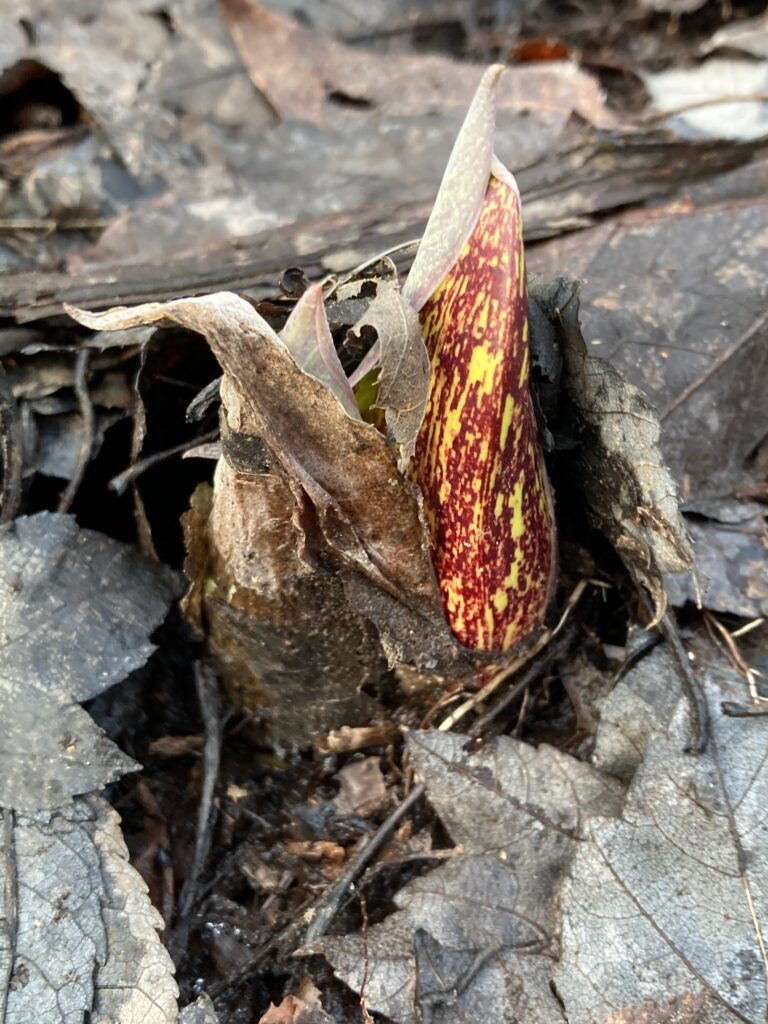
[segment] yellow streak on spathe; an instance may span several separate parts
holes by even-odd
[[[523,474],[521,473],[516,482],[512,491],[508,496],[508,505],[512,512],[510,528],[512,538],[517,539],[523,535],[525,527],[523,515],[523,499],[524,483]]]
[[[514,399],[511,395],[507,395],[502,415],[500,431],[500,447],[503,451],[506,445],[509,429],[511,425],[514,413],[515,405]]]

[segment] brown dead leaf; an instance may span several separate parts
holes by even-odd
[[[296,500],[286,481],[275,473],[238,473],[224,457],[217,468],[215,493],[200,488],[184,521],[188,555],[185,569],[192,584],[184,603],[186,614],[206,635],[231,698],[268,718],[272,734],[292,743],[305,744],[330,727],[367,721],[376,704],[360,692],[364,683],[377,681],[384,667],[377,638],[367,624],[348,607],[341,583],[329,574],[310,568],[298,557],[303,538],[293,519],[298,515]]]
[[[390,53],[381,55],[344,45],[252,0],[219,0],[232,36],[252,81],[281,118],[294,118],[319,124],[345,117],[366,117],[373,107],[379,115],[413,116],[451,105],[458,111],[466,109],[482,69],[443,57]],[[618,119],[606,108],[598,82],[570,61],[546,65],[509,67],[498,97],[500,107],[530,111],[550,123],[564,125],[573,111],[599,128],[615,127]]]
[[[336,802],[339,813],[345,816],[371,817],[388,805],[389,796],[381,769],[380,757],[369,757],[359,761],[353,761],[338,772],[341,787]]]
[[[244,299],[225,291],[214,295],[96,313],[68,309],[78,322],[95,329],[114,329],[148,323],[176,324],[205,335],[224,370],[222,396],[230,432],[262,437],[290,481],[308,496],[327,544],[344,565],[364,574],[404,604],[433,611],[440,606],[414,492],[400,479],[384,438],[369,424],[352,421],[337,403],[329,401],[326,387],[302,371],[271,329]]]
[[[259,1024],[334,1024],[334,1018],[325,1012],[319,1004],[311,1004],[296,996],[290,995],[285,997],[278,1006],[271,1004],[268,1010],[259,1020]]]
[[[193,584],[184,604],[188,615],[207,637],[232,697],[268,716],[272,731],[291,743],[304,744],[331,728],[365,723],[376,707],[361,689],[379,679],[383,670],[382,646],[391,663],[405,659],[430,669],[449,664],[456,673],[474,670],[449,633],[434,579],[415,490],[398,472],[387,441],[372,426],[350,418],[321,382],[301,370],[278,337],[247,302],[230,293],[97,314],[75,313],[82,323],[113,329],[125,323],[175,323],[206,335],[224,371],[221,392],[224,419],[222,451],[211,496],[199,490],[186,520],[187,574]]]
[[[354,728],[347,726],[343,726],[339,729],[330,732],[325,736],[316,741],[315,746],[321,753],[350,753],[376,746],[388,745],[395,742],[400,738],[401,730],[397,723],[387,721],[373,724],[369,726]]]

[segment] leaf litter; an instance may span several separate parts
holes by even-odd
[[[456,849],[449,863],[410,883],[394,896],[398,911],[368,931],[369,972],[365,991],[369,1008],[403,1022],[418,1021],[424,1005],[424,957],[413,937],[420,931],[430,939],[433,985],[442,984],[441,1022],[508,1011],[527,1021],[617,1024],[621,1021],[685,1019],[759,1022],[765,1017],[768,968],[764,939],[768,910],[765,882],[767,753],[764,732],[755,722],[723,715],[719,703],[743,694],[744,682],[731,670],[713,665],[704,672],[713,723],[712,742],[704,756],[683,754],[686,714],[670,661],[662,650],[655,661],[651,694],[678,693],[678,698],[655,709],[644,738],[628,735],[615,739],[616,696],[597,733],[601,770],[545,746],[536,748],[504,737],[474,755],[465,751],[466,737],[435,732],[412,734],[407,741],[411,762]],[[359,990],[364,956],[360,935],[323,938],[302,952],[323,953],[346,982]],[[643,690],[621,711],[621,721],[632,724]],[[634,694],[637,666],[621,684],[623,694]],[[490,954],[474,976],[466,970],[484,951]],[[615,731],[611,748],[601,744],[601,733],[608,728]],[[463,991],[452,991],[463,974],[470,978]],[[625,748],[636,758],[628,774]]]
[[[491,840],[487,849],[478,831],[464,849],[440,851],[444,862],[432,875],[421,877],[410,884],[415,886],[413,902],[416,912],[408,905],[408,888],[398,895],[395,919],[403,915],[401,943],[392,955],[384,932],[387,922],[381,923],[380,911],[377,911],[377,923],[369,929],[368,966],[377,972],[374,953],[379,953],[383,963],[398,969],[404,987],[400,997],[403,1019],[412,1019],[418,1013],[423,1020],[444,1021],[461,1017],[484,1018],[498,1016],[499,1007],[524,1006],[523,1019],[562,1020],[564,1015],[575,1020],[687,1020],[698,1014],[697,1020],[720,1022],[723,1014],[749,1014],[758,990],[753,975],[760,977],[759,940],[757,957],[750,945],[743,900],[751,900],[760,914],[762,893],[753,884],[748,897],[743,878],[741,896],[727,854],[713,849],[718,845],[724,849],[728,846],[727,828],[711,834],[715,837],[705,849],[717,875],[715,889],[722,898],[735,898],[740,909],[733,924],[729,916],[726,930],[742,968],[741,976],[728,958],[729,951],[718,945],[713,926],[689,901],[686,903],[685,878],[671,891],[676,877],[666,883],[669,907],[689,912],[705,938],[692,952],[686,942],[689,939],[673,933],[676,923],[674,909],[662,907],[656,923],[662,926],[650,935],[640,927],[647,919],[648,893],[654,896],[660,890],[658,880],[652,875],[657,866],[672,862],[671,871],[687,863],[685,857],[674,858],[665,847],[670,834],[679,843],[680,834],[687,840],[687,825],[676,818],[685,819],[690,811],[686,799],[694,801],[690,820],[697,824],[700,810],[718,812],[709,816],[722,823],[724,812],[711,793],[718,794],[716,773],[712,767],[712,749],[701,760],[680,755],[685,736],[684,709],[678,708],[674,728],[668,724],[680,695],[679,682],[667,662],[663,647],[641,659],[631,673],[626,673],[602,707],[602,720],[593,757],[594,769],[568,755],[555,751],[562,758],[560,776],[568,778],[578,763],[586,778],[602,780],[611,796],[603,807],[595,806],[592,818],[589,814],[576,824],[568,819],[566,829],[574,833],[564,836],[562,856],[547,860],[552,855],[547,842],[538,838],[538,830],[533,828],[531,834],[546,852],[544,863],[555,864],[551,889],[557,894],[548,903],[543,882],[536,891],[536,879],[531,883],[533,890],[544,896],[523,921],[516,916],[525,902],[519,888],[510,887],[510,878],[516,883],[513,866],[497,857],[494,831],[488,832]],[[205,180],[188,164],[172,188],[150,214],[153,199],[136,204],[136,220],[131,209],[127,216],[117,218],[114,233],[108,232],[101,249],[97,245],[90,254],[97,269],[88,286],[93,290],[89,293],[79,281],[23,275],[15,281],[7,281],[3,295],[3,309],[60,309],[60,298],[86,295],[83,301],[106,304],[113,301],[135,301],[136,299],[175,296],[180,291],[197,291],[202,281],[203,290],[213,290],[242,271],[215,259],[184,263],[183,245],[199,243],[203,252],[211,241],[222,237],[222,224],[241,236],[247,225],[270,223],[269,236],[253,244],[249,240],[240,253],[252,256],[259,246],[265,247],[261,261],[241,260],[243,280],[249,286],[255,283],[252,296],[271,295],[272,280],[285,253],[285,263],[302,263],[310,277],[320,276],[327,269],[340,270],[358,261],[372,242],[372,250],[387,248],[375,243],[381,236],[375,213],[358,232],[360,213],[338,217],[336,231],[331,220],[306,220],[308,210],[316,214],[327,196],[342,187],[339,182],[347,180],[345,199],[349,205],[360,199],[369,203],[371,195],[391,204],[393,186],[399,195],[403,174],[411,180],[416,194],[422,187],[425,197],[429,190],[416,171],[416,165],[424,162],[424,146],[434,156],[443,147],[453,128],[446,127],[445,140],[439,131],[430,135],[428,117],[426,125],[421,122],[422,115],[414,109],[413,130],[419,130],[423,141],[409,151],[407,131],[401,138],[403,152],[410,152],[411,164],[395,165],[382,160],[382,149],[370,149],[384,173],[367,173],[359,153],[344,130],[333,132],[332,122],[339,114],[338,123],[355,124],[355,133],[364,136],[359,126],[376,124],[383,112],[382,128],[391,138],[395,127],[388,122],[387,103],[394,102],[382,95],[375,80],[351,79],[348,73],[356,64],[349,60],[350,52],[339,49],[332,64],[336,94],[318,92],[320,117],[327,118],[330,135],[312,136],[318,159],[312,170],[317,178],[317,194],[304,200],[301,175],[296,170],[302,159],[300,145],[296,146],[306,129],[289,122],[275,127],[276,152],[288,152],[281,165],[268,149],[272,142],[266,137],[265,126],[273,115],[254,93],[242,91],[242,71],[232,48],[222,44],[227,34],[221,32],[221,17],[207,18],[207,31],[200,33],[195,17],[183,20],[176,9],[168,12],[173,23],[173,43],[171,34],[165,39],[163,58],[169,58],[169,64],[196,68],[201,74],[210,70],[209,58],[215,53],[221,70],[220,77],[209,86],[218,103],[217,118],[227,105],[221,103],[222,85],[232,89],[232,97],[240,96],[239,107],[248,111],[252,123],[244,128],[245,146],[256,132],[264,143],[259,152],[259,159],[251,162],[248,174],[255,169],[255,180],[266,174],[275,181],[274,190],[263,195],[255,202],[227,194],[220,201],[206,192],[211,182],[218,188],[221,178],[208,174],[208,184],[201,189],[198,203],[192,215],[179,211],[190,210],[186,189]],[[692,507],[706,514],[725,516],[723,494],[734,487],[747,487],[744,457],[754,449],[753,438],[760,436],[759,406],[748,394],[741,406],[752,409],[753,415],[742,415],[740,420],[723,421],[714,433],[706,434],[711,425],[703,414],[708,403],[716,408],[719,416],[727,416],[727,401],[720,401],[720,377],[744,353],[747,365],[759,353],[760,313],[754,319],[741,348],[729,347],[730,324],[718,333],[715,305],[707,309],[704,298],[711,283],[708,273],[712,264],[705,264],[698,277],[674,286],[675,277],[665,277],[667,288],[653,291],[658,282],[659,265],[652,262],[654,223],[660,224],[666,215],[673,219],[669,233],[682,226],[684,231],[696,220],[702,233],[688,236],[703,245],[706,236],[706,216],[716,213],[708,189],[717,190],[723,218],[715,233],[720,241],[725,240],[725,255],[714,276],[724,284],[718,300],[721,308],[729,303],[729,289],[724,286],[743,276],[742,308],[735,304],[726,314],[750,315],[752,298],[759,295],[759,259],[752,259],[759,252],[759,216],[750,219],[747,212],[759,206],[744,196],[752,196],[759,184],[759,163],[751,165],[742,178],[710,184],[709,182],[697,192],[689,187],[676,206],[656,216],[646,209],[632,221],[632,214],[613,219],[591,233],[588,230],[578,236],[578,243],[552,243],[550,272],[581,272],[582,252],[587,262],[593,255],[593,240],[609,237],[612,228],[616,233],[617,251],[624,252],[624,269],[620,271],[612,263],[616,253],[609,246],[599,267],[599,278],[610,282],[610,273],[623,274],[624,282],[634,282],[638,287],[637,310],[643,302],[647,311],[655,311],[657,303],[663,304],[662,313],[656,317],[662,329],[674,323],[675,330],[688,331],[691,343],[709,345],[714,335],[720,347],[714,356],[714,369],[686,366],[669,345],[660,350],[668,353],[659,357],[637,347],[637,360],[627,358],[630,342],[639,337],[641,344],[643,322],[622,327],[616,348],[616,360],[636,384],[642,384],[655,400],[656,393],[669,383],[672,390],[672,402],[681,398],[679,413],[660,403],[672,425],[662,437],[662,448],[667,458],[671,458],[673,471]],[[546,135],[537,138],[539,113],[544,115],[541,123],[548,121],[546,111],[537,112],[523,96],[537,126],[536,132],[529,123],[518,131],[513,113],[506,136],[510,151],[516,150],[534,162],[522,176],[526,198],[530,195],[528,230],[533,236],[569,230],[592,222],[596,213],[626,203],[638,204],[650,197],[679,188],[695,173],[710,174],[749,158],[759,159],[760,144],[742,148],[724,146],[720,142],[684,143],[652,132],[635,132],[622,140],[612,128],[600,139],[592,129],[551,121]],[[326,514],[318,544],[316,508],[320,497],[317,489],[311,501],[304,486],[297,487],[283,464],[254,442],[261,424],[248,419],[251,413],[233,393],[225,394],[230,404],[225,409],[222,451],[225,452],[217,470],[217,487],[226,481],[226,486],[219,487],[232,500],[229,507],[222,502],[215,514],[220,518],[218,528],[210,521],[208,499],[203,491],[196,498],[192,517],[199,516],[197,539],[203,541],[198,548],[191,544],[191,553],[200,555],[200,572],[194,574],[202,592],[198,593],[209,614],[213,604],[209,595],[202,593],[205,583],[215,576],[227,586],[233,580],[251,587],[275,588],[281,573],[289,566],[299,579],[318,581],[317,551],[334,550],[339,535],[335,524]],[[350,597],[360,618],[345,645],[358,651],[371,641],[365,637],[369,627],[360,625],[365,616],[378,623],[378,628],[387,636],[386,652],[390,663],[415,661],[414,654],[419,655],[429,664],[450,665],[453,656],[437,626],[431,634],[425,624],[429,620],[413,616],[413,609],[405,609],[380,580],[360,571],[361,561],[353,561],[339,572],[338,585],[331,597],[314,604],[306,600],[308,590],[291,599],[282,614],[295,615],[298,632],[306,632],[314,619],[348,613]],[[668,526],[654,514],[645,518],[631,515],[631,505],[621,487],[607,486],[611,500],[603,503],[604,528],[619,551],[622,537],[634,537],[638,526],[647,533],[641,547],[628,557],[628,566],[637,579],[654,584],[661,573],[659,553],[668,539]],[[275,675],[272,692],[286,691],[286,701],[279,709],[275,706],[275,719],[288,715],[293,704],[293,715],[285,738],[301,738],[301,719],[305,720],[307,739],[322,726],[322,717],[312,717],[300,704],[303,693],[312,688],[317,674],[312,666],[304,676],[300,672],[303,650],[300,642],[292,650],[297,657],[290,662],[291,647],[281,646],[274,638],[282,636],[271,632],[255,637],[255,643],[245,653],[244,662],[251,661],[255,650],[279,652],[271,667],[259,662],[259,672],[268,674],[282,658],[287,658],[289,672]],[[148,145],[116,132],[112,141],[129,157],[137,180],[153,164],[162,174],[170,152],[165,143],[174,133],[169,129],[168,109],[156,120],[152,116],[146,122],[151,141]],[[592,341],[601,341],[603,333],[618,324],[629,298],[626,287],[616,295],[610,292],[593,304],[594,271],[586,285],[585,316],[588,321],[586,335],[589,355],[593,355]],[[609,964],[603,964],[598,953],[602,922],[594,917],[594,901],[587,883],[591,877],[606,878],[605,893],[608,912],[613,912],[617,906],[629,910],[608,930],[616,952]],[[724,594],[716,588],[706,602],[717,608],[744,613],[758,610],[759,593],[747,599],[740,567],[734,571]],[[708,684],[712,716],[715,718],[715,736],[721,725],[716,713],[722,696],[732,703],[745,701],[745,688],[736,675],[713,670],[709,673],[718,678],[714,688]],[[592,383],[610,398],[607,411],[615,411],[616,403],[630,402],[635,393],[612,374],[597,372],[596,364],[589,364],[595,371]],[[754,280],[740,270],[734,277],[733,240],[722,228],[730,216],[740,216],[738,205],[734,206],[730,189],[746,189],[739,193],[743,198],[739,229],[746,240],[746,248],[734,255],[741,266],[757,275]],[[547,803],[547,792],[535,794],[536,799],[527,799],[520,814],[534,812],[546,821],[543,834],[548,835],[547,827],[561,822],[557,816],[562,810],[553,796],[554,808]],[[346,1019],[339,1011],[329,1015],[319,1008],[302,1006],[299,989],[290,985],[285,990],[297,994],[284,999],[281,1011],[286,1015]],[[287,230],[282,238],[275,238],[274,227],[285,214],[280,208],[282,200],[274,200],[280,189],[292,190],[296,200],[289,215],[296,215],[298,227],[295,232]],[[666,804],[655,802],[658,783],[653,772],[667,772],[670,765],[689,786],[683,796],[666,790],[661,795]],[[235,805],[243,800],[249,786],[232,784],[222,811],[223,829],[231,828],[232,821],[242,822]],[[196,142],[200,144],[204,162],[223,143],[218,121],[215,127],[203,127],[198,119]],[[346,969],[349,979],[357,983],[365,960],[365,943],[360,947],[360,935],[344,941],[350,942]],[[638,947],[647,952],[651,966],[647,971],[625,949],[623,928],[626,921],[632,921],[633,929],[638,929]],[[399,238],[413,237],[419,230],[419,202],[403,207]],[[323,176],[329,162],[322,154],[341,153],[352,177],[337,176],[332,182]],[[563,75],[563,69],[540,69],[538,75],[519,76],[522,89],[526,79],[529,85],[536,80],[543,84],[558,78],[570,82],[573,70]],[[695,294],[703,300],[689,321],[675,321],[675,304]],[[342,691],[353,679],[358,683],[368,669],[374,679],[385,667],[374,659],[362,671],[358,662],[348,675],[343,675]],[[636,841],[637,823],[644,839],[650,837],[642,849],[652,849],[651,866],[644,872],[637,867],[634,851],[642,847]],[[386,970],[380,966],[375,985],[368,989],[369,1005],[375,1010],[372,993],[376,998],[389,999]],[[155,103],[155,96],[150,95],[157,82],[164,80],[165,68],[156,62],[145,79],[151,89],[140,97],[139,103]],[[339,706],[339,722],[350,726],[357,712],[361,723],[369,719],[371,704],[355,712],[350,703]],[[660,457],[654,451],[652,477],[665,486],[658,488],[656,505],[666,510],[663,499],[667,482]],[[632,247],[642,250],[644,237],[652,239],[648,242],[647,265],[644,264],[639,281],[634,275],[631,262]],[[536,696],[526,696],[518,727],[527,735],[527,725],[536,719]],[[232,561],[230,576],[220,572],[220,566],[207,561],[210,551],[209,540],[220,544],[220,555]],[[250,533],[230,532],[227,540],[227,523],[230,527],[237,508],[251,510],[250,518],[243,518]],[[215,1020],[205,1000],[183,1012],[182,1019]],[[192,43],[196,32],[206,53],[205,60],[182,60],[176,46],[183,45],[186,53],[200,53]],[[757,530],[749,535],[755,567],[760,579],[759,518],[756,518]],[[477,903],[470,905],[486,907],[487,927],[472,918],[473,911],[466,911],[467,899],[473,897]],[[527,743],[514,748],[535,776],[532,764],[538,755]],[[376,749],[374,760],[381,763],[385,787],[392,787],[391,763]],[[259,548],[258,538],[265,514],[276,522],[276,532],[267,537]],[[403,412],[418,415],[418,403],[409,409],[410,382],[407,374],[400,381],[405,401]],[[700,524],[697,520],[688,520],[694,532],[701,526],[706,535],[719,532],[725,521]],[[187,125],[194,121],[205,104],[198,98],[189,100]],[[400,436],[391,429],[395,444],[405,448],[412,428],[407,422]],[[564,439],[558,435],[557,420],[552,424],[555,459],[564,459],[563,450],[556,446]],[[759,381],[759,372],[734,379],[733,394],[738,392],[739,382],[746,382],[748,387]],[[413,62],[414,82],[429,64],[429,60],[418,67],[423,55],[408,55]],[[468,750],[451,753],[463,767],[484,752],[471,755]],[[568,911],[568,928],[570,929],[567,949],[559,930],[562,913]],[[703,469],[696,463],[728,450],[721,462]],[[99,107],[105,125],[121,126],[104,104]],[[455,840],[451,827],[459,833],[461,824],[451,818],[450,809],[446,810],[446,831]],[[244,944],[227,947],[223,939],[219,949],[229,948],[233,962],[243,955]],[[76,796],[71,811],[56,810],[56,816],[75,815],[85,802]],[[169,252],[169,238],[180,239],[181,258],[177,260]],[[715,576],[722,573],[729,546],[715,558]],[[697,417],[688,435],[686,413],[689,406],[696,405]],[[365,316],[371,303],[343,321],[342,328]],[[558,943],[561,959],[554,966],[564,972],[551,986],[553,957],[558,955]],[[583,991],[605,983],[601,991],[603,1002],[589,1002],[596,997]],[[249,561],[243,557],[242,546],[250,545],[261,558]],[[676,457],[673,447],[677,437],[683,437],[684,457]],[[36,258],[44,250],[56,253],[57,239],[36,249]],[[124,269],[140,252],[144,264],[128,272]],[[40,339],[49,328],[44,322],[32,330],[32,337]],[[353,549],[360,554],[359,539],[346,537],[345,559],[349,554],[349,542],[353,540]],[[375,788],[382,804],[386,803],[380,773]],[[734,749],[739,747],[743,733],[736,731],[729,735]],[[279,537],[286,543],[279,556],[270,545]],[[167,139],[159,144],[153,133],[160,123]],[[78,272],[89,265],[75,257],[69,265]],[[435,919],[424,922],[423,908],[437,909]],[[260,5],[237,5],[241,13],[260,11]],[[615,433],[623,433],[631,448],[635,435],[620,426]],[[738,827],[749,827],[754,821],[734,814]],[[117,255],[117,264],[98,267],[99,260]],[[733,755],[747,775],[752,769],[738,753]],[[1,341],[14,345],[11,332],[17,328],[5,329]],[[413,100],[417,104],[433,102],[428,91]],[[603,317],[600,333],[593,333],[593,316]],[[696,431],[708,438],[696,454]],[[214,902],[205,905],[210,921],[216,921]],[[219,968],[223,976],[230,970],[219,951]],[[409,850],[407,839],[398,837],[395,848]],[[330,1008],[331,988],[323,992],[323,1006]],[[716,969],[712,967],[712,958],[719,954],[725,965]],[[397,447],[388,452],[389,464],[396,465]],[[683,256],[670,256],[681,269],[687,264]],[[307,637],[307,646],[313,646],[320,636],[318,632]],[[145,257],[152,250],[159,261],[154,267]],[[397,392],[382,404],[392,403],[393,409],[400,400]],[[695,588],[683,586],[681,593],[695,598]],[[599,434],[600,425],[591,426],[582,419],[581,429],[593,429]],[[548,154],[547,147],[557,138],[559,150]],[[424,734],[412,732],[409,740],[411,747]],[[671,532],[677,538],[681,525],[678,517]],[[673,358],[676,370],[667,377],[667,365]],[[760,729],[761,721],[758,717],[745,724]],[[148,237],[147,224],[156,223],[158,229]],[[630,743],[624,743],[623,734],[632,726]],[[456,93],[455,108],[458,110],[465,100]],[[466,788],[470,789],[478,782],[465,776]],[[425,674],[434,686],[435,675],[428,667]],[[660,681],[665,683],[664,699],[659,700]],[[376,817],[366,827],[365,836],[375,827]],[[446,91],[446,83],[442,87],[449,104],[454,93]],[[321,51],[318,36],[307,36]],[[762,780],[762,768],[753,772],[754,779]],[[636,680],[644,671],[645,684],[642,688]],[[79,149],[76,159],[92,159]],[[340,652],[326,650],[326,657],[335,658]],[[570,551],[566,558],[567,572],[572,568]],[[293,673],[296,688],[285,685]],[[486,785],[491,775],[481,775],[480,784]],[[572,874],[572,882],[562,882],[563,874]],[[616,893],[617,876],[625,887]],[[583,623],[587,632],[592,626],[586,623],[591,619],[587,614]],[[578,89],[584,84],[582,76],[575,77]],[[269,900],[279,899],[274,888],[270,892]],[[364,805],[366,793],[362,786],[360,807]],[[605,579],[600,565],[591,568]],[[570,903],[566,907],[562,893],[568,892]],[[270,992],[274,1002],[280,1004],[279,994]],[[169,97],[174,86],[165,79]],[[629,1002],[625,1006],[620,997],[626,992]],[[263,992],[257,1005],[267,1005]],[[364,782],[363,768],[354,770]],[[662,819],[657,808],[667,811],[667,817]],[[335,857],[343,847],[333,844]],[[438,876],[432,890],[428,879]],[[418,361],[415,363],[414,380],[418,379]],[[641,573],[651,565],[651,577]],[[606,850],[613,874],[606,867]],[[570,377],[571,391],[578,373]],[[607,678],[602,682],[606,691],[611,681]],[[642,485],[642,481],[633,480],[632,488]],[[606,650],[620,650],[608,642]],[[349,761],[349,768],[365,761]],[[255,813],[267,812],[265,807],[255,808]],[[521,849],[531,837],[520,839]],[[495,899],[503,891],[509,899]],[[321,458],[330,459],[331,453],[324,451]],[[613,728],[613,740],[604,740]],[[16,812],[17,823],[26,815]],[[336,772],[334,780],[348,777]],[[542,919],[549,929],[544,937]],[[707,202],[707,209],[700,209],[697,204]],[[521,857],[521,872],[528,861]],[[627,645],[627,658],[635,657]],[[414,816],[413,827],[418,828],[418,816]],[[220,891],[215,898],[227,902]],[[671,979],[670,987],[664,992],[664,984]],[[332,136],[330,148],[326,151],[328,137]],[[388,334],[383,325],[377,333]],[[744,535],[742,529],[734,531],[736,536]],[[235,426],[228,432],[228,419]],[[311,385],[302,394],[312,394]],[[630,789],[622,804],[624,789]],[[449,678],[448,685],[455,685],[457,681]],[[696,864],[689,875],[695,878]],[[743,727],[746,721],[733,719]],[[24,34],[18,36],[23,48]],[[699,392],[702,406],[696,405]],[[705,771],[703,780],[696,772]],[[228,129],[234,138],[238,131]],[[686,378],[687,369],[695,375]],[[550,748],[539,747],[538,754]],[[454,66],[445,61],[446,70]],[[173,152],[184,153],[183,146]],[[545,261],[550,257],[541,249]],[[151,509],[147,513],[147,522],[151,519]],[[143,234],[146,243],[138,244]],[[688,463],[696,468],[689,473]],[[633,473],[631,459],[627,468]],[[386,168],[392,169],[391,181]],[[401,70],[407,76],[406,63]],[[304,88],[300,79],[296,88]],[[516,100],[507,109],[513,111]],[[698,539],[701,549],[704,535]],[[328,14],[318,15],[319,22]],[[649,420],[650,435],[654,424]],[[312,85],[312,75],[305,79]],[[371,753],[363,744],[365,755]],[[305,854],[312,844],[305,844]],[[157,18],[157,26],[165,24]],[[237,903],[242,915],[244,907]],[[717,908],[709,908],[715,916]],[[671,523],[675,516],[666,516]],[[618,783],[609,774],[622,780]],[[252,179],[246,186],[252,189]],[[335,502],[338,496],[330,492]],[[683,957],[683,967],[677,961]],[[581,889],[575,888],[580,879]],[[577,368],[582,357],[576,359]],[[658,938],[662,945],[654,945]]]

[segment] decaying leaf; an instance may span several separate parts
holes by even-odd
[[[465,109],[477,79],[479,68],[440,56],[391,52],[380,54],[343,44],[254,0],[222,0],[222,6],[232,37],[252,81],[280,118],[338,125],[340,119],[371,120],[370,107],[381,117],[394,115],[400,118],[448,105],[459,111]],[[605,103],[598,82],[571,61],[538,66],[522,65],[510,68],[501,98],[505,107],[526,111],[552,125],[564,125],[573,110],[590,123],[606,128],[617,122]]]
[[[663,577],[665,573],[684,573],[693,571],[693,552],[680,510],[677,489],[659,451],[660,427],[657,416],[641,391],[629,382],[608,362],[588,355],[579,324],[577,284],[561,280],[534,288],[535,299],[550,319],[559,327],[558,338],[564,357],[563,387],[575,411],[580,443],[576,457],[577,479],[590,519],[612,543],[635,580],[648,588],[658,617],[667,608]]]
[[[87,1019],[96,1024],[172,1024],[176,1019],[176,989],[171,961],[157,934],[164,923],[149,901],[145,884],[128,862],[128,853],[119,831],[119,816],[99,797],[86,797],[52,813],[15,814],[7,809],[0,812],[3,839],[0,857],[0,1017],[11,1024],[38,1021],[54,1024]]]
[[[210,499],[199,493],[188,523],[189,576],[195,582],[186,607],[207,634],[236,695],[247,704],[272,710],[275,727],[286,738],[301,743],[332,727],[362,723],[373,708],[360,689],[382,674],[381,644],[392,662],[404,658],[432,666],[457,664],[458,650],[445,623],[427,549],[415,488],[400,476],[387,440],[372,426],[349,416],[322,383],[301,369],[272,330],[244,300],[227,293],[103,314],[75,313],[84,324],[111,327],[147,322],[175,322],[206,335],[225,372],[221,388],[224,417],[223,450]],[[377,636],[363,617],[375,623]]]
[[[768,615],[768,563],[765,544],[766,526],[762,512],[753,510],[750,518],[740,523],[728,524],[709,520],[689,519],[688,526],[696,555],[697,570],[708,583],[702,604],[715,611],[751,618]],[[681,605],[688,601],[695,602],[698,596],[691,579],[683,577],[672,577],[666,582],[670,600],[675,605]]]
[[[692,202],[669,204],[654,210],[633,211],[600,226],[530,251],[531,265],[546,278],[557,276],[567,266],[569,275],[585,280],[580,293],[580,315],[590,355],[597,354],[608,360],[647,395],[658,414],[663,430],[660,447],[688,507],[695,510],[699,502],[731,494],[744,480],[744,462],[768,432],[768,405],[764,400],[764,382],[768,373],[768,346],[764,343],[768,314],[768,205],[763,178],[755,171],[756,199],[722,201],[719,194],[705,191]]]
[[[358,420],[360,415],[355,396],[336,352],[324,306],[322,289],[320,285],[311,285],[303,294],[292,311],[280,335],[285,346],[302,369],[323,383],[341,403],[347,413]]]
[[[276,335],[246,301],[229,292],[209,296],[97,313],[68,310],[81,324],[98,329],[119,328],[146,323],[174,323],[206,335],[226,374],[221,388],[230,430],[261,437],[292,482],[305,492],[333,551],[351,568],[359,571],[407,604],[433,607],[436,596],[414,496],[401,484],[384,438],[368,424],[351,420],[337,403],[329,402],[327,389],[300,369]]]
[[[204,992],[194,1003],[187,1006],[179,1013],[177,1020],[177,1024],[219,1024],[219,1019],[215,1011],[214,1006],[209,996]]]
[[[225,456],[216,469],[214,493],[203,487],[193,496],[192,509],[184,518],[188,554],[185,569],[193,585],[183,604],[190,620],[207,635],[210,649],[219,664],[230,698],[268,718],[272,733],[287,742],[305,744],[327,729],[368,720],[377,705],[360,691],[364,683],[375,684],[384,667],[377,639],[365,622],[348,607],[341,582],[330,574],[310,568],[298,555],[304,540],[294,521],[300,510],[287,482],[276,473],[249,473],[234,469]]]
[[[279,1005],[272,1004],[259,1020],[259,1024],[334,1024],[334,1018],[322,1009],[319,999],[309,1001],[293,995],[287,995]]]
[[[115,746],[77,703],[92,698],[143,664],[155,648],[146,638],[158,626],[179,589],[177,575],[145,559],[132,548],[79,527],[71,516],[43,513],[16,520],[0,532],[0,618],[4,643],[0,644],[0,716],[5,724],[0,747],[0,806],[29,812],[65,805],[74,794],[89,793],[137,766]]]

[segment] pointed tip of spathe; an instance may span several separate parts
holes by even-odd
[[[520,197],[520,189],[514,174],[500,161],[498,157],[494,154],[492,158],[491,167],[491,175],[506,185],[515,192],[519,201]]]
[[[492,170],[493,146],[495,126],[495,88],[506,66],[495,63],[486,69],[477,87],[451,152],[433,208],[411,270],[403,288],[403,294],[416,311],[420,310],[456,261],[478,218]]]
[[[496,85],[501,76],[505,72],[507,66],[503,64],[497,63],[489,66],[485,71],[481,80],[481,86],[486,86],[492,89]]]

